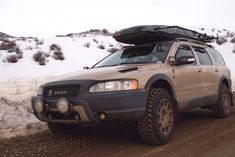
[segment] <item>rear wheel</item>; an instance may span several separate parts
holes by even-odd
[[[220,118],[224,118],[229,116],[231,113],[232,102],[231,99],[231,95],[227,85],[226,84],[222,84],[219,94],[217,102],[213,107],[213,113],[214,113],[216,117]]]
[[[55,123],[54,123],[48,122],[47,124],[50,131],[54,134],[66,134],[75,133],[79,131],[80,129],[81,131],[81,127],[80,125],[72,124]]]
[[[161,145],[167,143],[171,138],[173,134],[175,126],[175,112],[173,100],[167,90],[159,88],[155,88],[157,89],[151,89],[148,98],[144,115],[138,124],[139,132],[141,136],[143,141],[148,144],[157,145]]]

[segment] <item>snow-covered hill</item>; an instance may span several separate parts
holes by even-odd
[[[22,37],[20,38],[8,38],[6,35],[6,39],[15,42],[16,46],[14,47],[18,47],[22,53],[22,59],[18,59],[17,63],[10,63],[6,60],[13,60],[8,58],[15,54],[18,55],[17,52],[14,52],[16,48],[11,48],[4,50],[0,50],[0,78],[19,77],[35,77],[47,75],[51,75],[55,76],[70,72],[82,70],[84,66],[91,66],[101,59],[110,54],[110,50],[111,51],[118,49],[123,45],[116,42],[112,37],[112,33],[105,29],[101,30],[93,29],[88,31],[79,33],[72,33],[65,35],[57,35],[57,37],[51,38],[41,39],[29,37],[27,38]],[[216,43],[212,44],[216,49],[220,51],[224,58],[227,64],[231,69],[233,75],[235,75],[235,64],[233,64],[235,57],[235,53],[233,53],[235,44],[230,42],[234,37],[235,33],[224,29],[223,30],[191,27],[193,28],[190,28],[203,33],[211,34],[210,35],[220,36],[222,41],[225,40],[226,42],[220,45]],[[50,45],[55,44],[60,46],[65,59],[63,60],[55,60],[53,57],[53,53],[50,49]],[[46,57],[45,58],[45,65],[39,65],[39,63],[34,61],[33,57],[38,51],[42,51]],[[0,44],[7,41],[0,40]]]
[[[0,109],[0,134],[2,129],[7,129],[32,123],[39,122],[31,113],[30,97],[36,94],[37,86],[56,76],[66,73],[82,70],[84,66],[90,67],[103,58],[116,50],[121,48],[123,44],[116,42],[111,36],[113,32],[110,32],[105,29],[101,30],[94,29],[89,31],[78,33],[72,33],[65,35],[58,35],[53,38],[49,38],[41,39],[29,37],[15,37],[9,36],[3,33],[0,39]],[[220,36],[220,40],[211,44],[218,50],[219,50],[224,58],[227,65],[231,70],[233,76],[235,76],[235,49],[234,38],[235,34],[233,31],[213,29],[192,27],[194,30],[216,36]]]

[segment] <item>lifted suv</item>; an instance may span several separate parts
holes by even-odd
[[[158,145],[164,144],[170,140],[174,131],[176,120],[176,116],[179,111],[199,107],[211,109],[217,117],[222,118],[229,116],[232,104],[231,78],[229,69],[225,65],[224,61],[219,52],[205,43],[213,41],[213,37],[180,27],[174,26],[138,26],[122,30],[114,34],[115,40],[134,46],[127,46],[105,58],[89,69],[79,72],[63,76],[43,85],[39,88],[38,95],[32,98],[32,106],[35,114],[38,119],[47,123],[52,132],[57,133],[62,133],[76,124],[80,125],[84,124],[116,122],[120,123],[125,122],[138,122],[138,126],[139,132],[144,142],[149,144]]]

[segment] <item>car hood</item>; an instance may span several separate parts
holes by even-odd
[[[161,68],[159,64],[131,64],[133,65],[127,64],[129,65],[121,65],[109,67],[105,67],[93,68],[81,71],[68,74],[60,76],[50,81],[51,82],[59,81],[74,80],[110,80],[114,79],[131,78],[135,78],[135,74],[136,76],[140,71],[156,70],[157,68]]]

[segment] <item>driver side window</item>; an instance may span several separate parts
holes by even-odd
[[[192,51],[190,47],[186,45],[183,45],[179,46],[176,53],[175,58],[177,60],[181,57],[187,57],[185,56],[190,57],[194,57],[195,59],[195,56],[194,56]],[[190,64],[194,64],[195,66],[196,62],[196,61]]]

